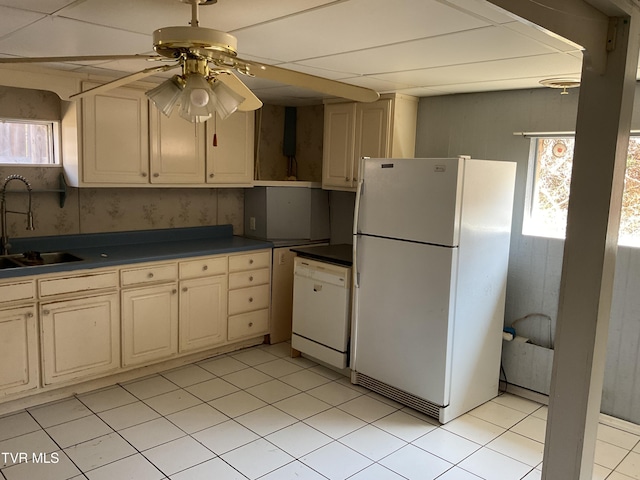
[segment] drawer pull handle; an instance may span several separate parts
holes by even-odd
[[[249,280],[251,283],[254,279],[254,277],[252,276],[251,277],[250,275]]]
[[[254,262],[253,258],[252,260],[251,258],[249,261],[249,264],[253,264]]]
[[[248,326],[251,327],[253,326],[253,322],[249,322]]]
[[[203,272],[204,271],[208,270],[208,265],[204,265],[202,268]]]
[[[182,290],[183,292],[187,292],[188,290],[188,288],[187,287],[183,287]]]
[[[253,297],[249,297],[249,303],[252,303],[253,301]]]
[[[153,278],[154,276],[154,274],[150,272],[151,273],[148,273],[147,277],[149,278]]]

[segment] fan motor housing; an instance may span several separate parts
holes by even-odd
[[[200,50],[220,52],[227,55],[235,57],[237,54],[237,40],[234,36],[224,32],[213,29],[189,26],[187,27],[175,26],[177,27],[165,27],[154,31],[153,36],[154,50],[161,55],[170,58],[176,58],[184,53],[188,53],[192,50]]]

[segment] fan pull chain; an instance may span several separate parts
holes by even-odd
[[[217,147],[218,143],[217,142],[217,115],[214,114],[214,129],[213,142],[213,146],[216,147]]]

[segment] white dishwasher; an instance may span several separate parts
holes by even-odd
[[[300,351],[338,368],[345,368],[347,364],[350,324],[350,268],[300,257],[296,257],[294,265],[294,278],[292,336],[292,347]]]

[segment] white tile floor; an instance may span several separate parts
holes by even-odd
[[[0,417],[0,475],[1,480],[61,480],[68,479],[113,480],[233,480],[238,479],[297,480],[391,480],[395,479],[424,480],[540,480],[547,409],[538,404],[506,393],[444,426],[406,407],[352,384],[341,376],[304,358],[290,359],[288,344],[256,347],[207,360],[142,379]],[[600,424],[593,479],[640,480],[640,436]],[[12,456],[20,452],[28,453],[28,462]],[[40,462],[33,461],[32,453],[41,454]]]

